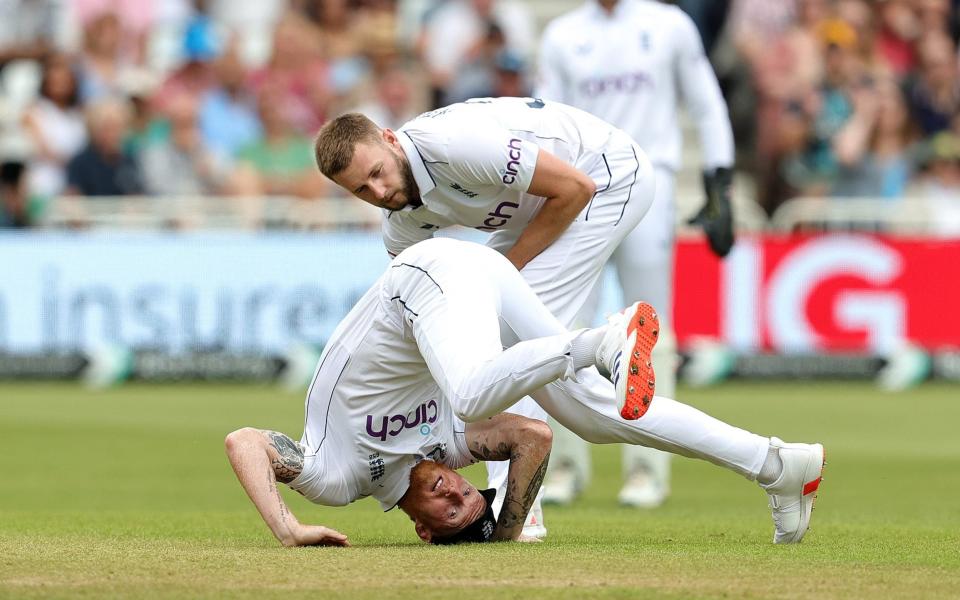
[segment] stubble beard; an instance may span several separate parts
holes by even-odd
[[[407,206],[418,207],[422,205],[419,190],[408,159],[401,154],[395,154],[394,158],[403,180],[403,187],[402,192],[404,196],[405,202],[403,206],[396,209],[390,209],[394,211],[401,210]]]

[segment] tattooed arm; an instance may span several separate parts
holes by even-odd
[[[516,540],[520,537],[525,519],[538,492],[547,468],[552,442],[552,431],[545,422],[511,414],[504,413],[482,421],[467,424],[465,432],[467,444],[474,457],[484,460],[510,460],[505,500],[498,518],[494,539],[503,540]]]
[[[298,445],[286,435],[273,431],[245,428],[229,433],[225,441],[227,455],[240,483],[266,523],[278,540],[285,546],[328,545],[349,546],[346,536],[330,528],[301,524],[289,510],[284,501],[277,486],[277,482],[290,483],[302,472],[304,456]]]

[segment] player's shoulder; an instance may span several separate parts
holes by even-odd
[[[585,4],[560,15],[549,21],[544,29],[543,38],[559,41],[563,40],[557,40],[557,36],[564,36],[577,31],[582,27],[585,20],[591,18],[590,6]]]
[[[664,3],[657,0],[630,0],[630,17],[637,20],[642,20],[647,23],[654,23],[658,29],[679,29],[686,30],[690,28],[695,28],[693,21],[689,15],[676,5]]]
[[[443,120],[430,116],[430,113],[423,113],[405,124],[397,131],[397,135],[405,145],[413,147],[425,165],[446,163],[450,144],[451,133],[454,128],[449,120]]]

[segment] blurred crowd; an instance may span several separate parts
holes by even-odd
[[[328,117],[350,110],[362,110],[382,126],[395,128],[422,110],[476,96],[514,96],[532,93],[539,31],[545,0],[0,0],[0,225],[29,225],[50,199],[62,196],[171,195],[284,195],[313,199],[338,194],[314,168],[310,137]],[[727,96],[737,140],[738,166],[756,176],[758,201],[768,213],[793,196],[900,198],[908,194],[960,198],[960,77],[956,0],[675,0],[697,23]]]
[[[960,76],[958,69],[956,1],[947,0],[733,0],[726,26],[736,63],[728,72],[733,88],[729,97],[744,166],[749,165],[757,177],[759,203],[770,212],[786,199],[796,196],[895,198],[934,195],[956,202],[960,199]]]

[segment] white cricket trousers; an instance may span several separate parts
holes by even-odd
[[[623,420],[617,411],[614,386],[592,366],[575,372],[568,352],[579,332],[568,332],[543,304],[511,264],[500,254],[481,245],[438,237],[413,245],[393,261],[384,289],[418,311],[405,319],[405,333],[412,335],[432,375],[457,416],[469,423],[500,413],[528,394],[552,417],[579,436],[593,443],[624,443],[642,445],[712,462],[754,480],[767,454],[769,439],[721,422],[696,409],[656,395],[644,417],[634,421]],[[504,339],[519,340],[504,351]]]

